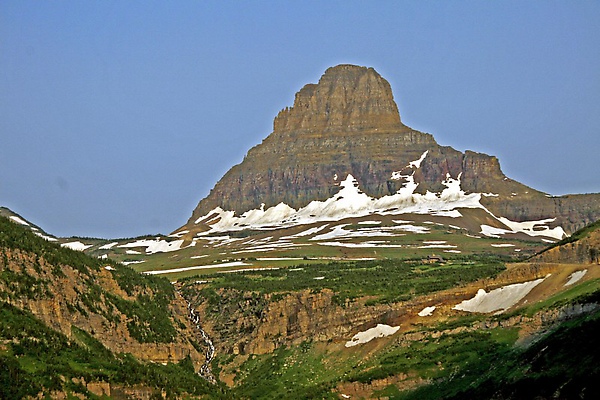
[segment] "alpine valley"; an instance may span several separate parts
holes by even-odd
[[[340,64],[325,71],[318,83],[305,85],[295,96],[294,104],[276,115],[272,133],[248,152],[242,163],[231,168],[192,212],[189,221],[170,234],[125,239],[57,238],[9,209],[0,208],[0,398],[212,398],[269,399],[277,398],[502,399],[600,399],[600,359],[596,341],[600,334],[600,194],[550,196],[504,176],[496,157],[439,145],[432,136],[403,125],[389,83],[372,68]]]

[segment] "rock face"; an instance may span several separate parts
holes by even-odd
[[[350,65],[341,65],[327,70],[318,84],[309,84],[303,87],[296,95],[293,107],[282,110],[276,118],[274,124],[274,131],[279,135],[295,136],[305,134],[309,134],[360,132],[394,131],[406,128],[401,122],[398,110],[393,98],[391,88],[388,82],[384,79],[372,68],[366,68]]]
[[[307,340],[323,342],[332,339],[351,337],[353,330],[374,327],[373,320],[387,321],[391,310],[391,305],[377,305],[365,306],[365,299],[355,302],[348,302],[343,306],[335,303],[333,291],[327,289],[317,292],[307,290],[286,294],[279,300],[272,296],[248,292],[243,293],[231,289],[219,291],[220,305],[212,304],[200,295],[191,301],[197,307],[206,330],[216,339],[217,352],[221,354],[264,354],[272,352],[283,345],[298,345]]]
[[[402,123],[389,83],[372,68],[349,65],[340,65],[328,69],[317,83],[304,86],[296,95],[293,106],[280,111],[274,121],[273,132],[260,144],[250,150],[242,163],[231,168],[194,210],[189,225],[217,206],[241,214],[252,209],[273,207],[281,202],[297,209],[314,200],[324,200],[339,191],[339,182],[352,173],[364,192],[375,198],[395,193],[402,185],[401,181],[391,179],[393,172],[400,171],[428,150],[426,158],[414,177],[419,193],[438,192],[444,188],[441,183],[448,174],[455,179],[460,177],[462,189],[466,192],[494,193],[499,196],[483,199],[484,205],[499,215],[518,221],[556,217],[567,231],[572,231],[600,217],[600,194],[582,200],[567,197],[553,198],[507,178],[502,172],[497,157],[469,151],[464,153],[437,144],[432,135],[411,129]]]
[[[535,260],[540,262],[549,263],[564,263],[587,264],[600,264],[600,221],[597,222],[574,234],[571,238],[567,239],[563,242],[559,242],[557,246],[551,248],[536,256]]]

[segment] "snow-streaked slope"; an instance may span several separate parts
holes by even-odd
[[[392,172],[390,179],[404,181],[402,186],[396,193],[378,198],[374,198],[362,192],[356,179],[350,174],[339,184],[340,189],[338,193],[323,201],[314,201],[297,210],[283,203],[265,209],[264,204],[258,209],[250,210],[237,217],[234,211],[227,211],[217,207],[206,215],[196,219],[195,224],[207,224],[212,228],[197,235],[206,236],[214,233],[248,229],[267,230],[341,220],[345,218],[358,218],[376,214],[381,215],[422,214],[459,219],[463,216],[459,209],[482,209],[495,221],[497,226],[481,225],[481,233],[487,236],[496,237],[507,234],[524,233],[530,236],[539,236],[560,239],[566,235],[561,227],[550,228],[548,224],[553,223],[553,219],[534,221],[515,222],[503,217],[497,217],[487,210],[480,202],[482,196],[495,195],[488,193],[465,193],[461,187],[461,174],[454,178],[448,174],[442,184],[446,188],[437,194],[427,191],[424,195],[415,192],[419,184],[414,179],[416,171],[427,157],[427,150],[419,159],[409,163],[403,170],[412,169],[412,173],[403,175],[400,171]],[[337,227],[331,232],[322,234],[317,240],[326,240],[354,235],[343,231],[343,227]],[[379,233],[368,234],[365,230],[360,236],[383,236],[391,234],[381,228]],[[315,230],[309,230],[306,235],[315,233]]]

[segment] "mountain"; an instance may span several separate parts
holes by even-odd
[[[317,221],[322,209],[310,205],[331,200],[351,184],[370,199],[366,202],[380,201],[380,207],[368,207],[357,214],[356,207],[348,209],[347,215],[368,215],[388,210],[388,214],[403,214],[411,212],[410,206],[437,197],[438,203],[472,195],[470,208],[485,208],[491,215],[513,222],[544,221],[549,229],[560,227],[568,234],[600,218],[600,194],[553,197],[528,187],[505,176],[496,157],[470,151],[463,152],[438,144],[432,135],[414,130],[402,123],[389,83],[372,68],[349,65],[339,65],[327,69],[317,84],[307,84],[296,94],[293,107],[281,110],[274,120],[273,131],[262,143],[250,149],[242,162],[230,169],[198,205],[183,230],[195,233],[210,230],[216,231],[215,224],[230,216],[248,215],[247,221],[237,220],[238,225],[265,227],[270,225],[289,226],[303,209]],[[498,228],[512,230],[509,222]],[[331,218],[341,218],[345,213],[339,212]]]
[[[0,398],[33,398],[43,394],[55,398],[66,398],[73,394],[87,398],[104,395],[116,398],[147,398],[155,393],[192,394],[219,393],[218,389],[204,379],[211,379],[205,368],[207,344],[191,318],[187,303],[166,279],[142,275],[125,266],[106,260],[95,259],[60,245],[38,233],[42,231],[6,208],[0,218]],[[204,378],[195,373],[202,371]]]

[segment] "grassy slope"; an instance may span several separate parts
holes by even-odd
[[[453,287],[482,278],[493,277],[504,269],[503,263],[498,259],[488,259],[472,257],[457,257],[444,265],[434,264],[425,265],[417,261],[405,261],[392,259],[382,260],[342,262],[331,262],[324,264],[298,264],[292,268],[258,271],[249,271],[226,274],[204,275],[190,278],[183,281],[191,283],[198,279],[210,281],[204,287],[205,297],[211,298],[209,294],[220,288],[234,289],[241,292],[257,292],[262,294],[295,292],[307,289],[318,291],[326,288],[334,291],[341,305],[347,300],[365,296],[373,296],[375,302],[388,303],[411,299],[417,295],[433,292]]]

